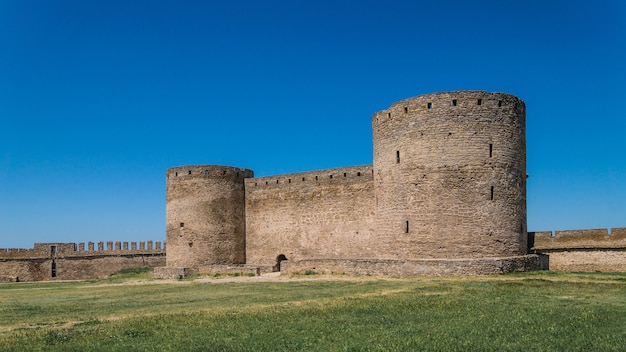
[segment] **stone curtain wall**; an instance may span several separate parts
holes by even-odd
[[[0,249],[0,281],[34,281],[88,279],[103,278],[117,271],[124,269],[143,267],[157,267],[165,264],[165,248],[161,248],[161,241],[133,242],[106,241],[97,243],[89,242],[85,247],[85,243],[36,243],[32,249]]]
[[[374,202],[372,174],[372,165],[367,165],[250,179],[245,181],[246,193],[246,240],[247,262],[262,265],[274,265],[281,254],[289,260],[299,260],[311,258],[371,258],[377,255],[372,245],[376,241],[374,237]]]
[[[377,250],[390,258],[405,259],[502,257],[526,254],[525,105],[521,100],[508,94],[479,91],[460,91],[458,92],[429,94],[394,103],[389,109],[378,112],[372,118],[374,141],[374,185],[377,202],[376,213],[376,230],[380,245]]]
[[[253,171],[233,167],[209,165],[195,165],[172,168],[166,171],[166,235],[168,246],[167,267],[197,267],[216,264],[236,264],[245,263],[245,225],[244,178],[253,177]]]
[[[593,271],[622,272],[626,271],[626,228],[614,228],[609,231],[605,229],[575,230],[555,231],[529,232],[529,244],[532,252],[550,255],[550,270],[573,271]]]

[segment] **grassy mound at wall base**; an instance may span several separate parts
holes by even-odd
[[[11,284],[0,284],[0,349],[6,351],[40,350],[63,351],[152,351],[156,350],[187,351],[410,351],[420,350],[483,351],[519,350],[530,351],[557,350],[587,350],[620,351],[626,343],[626,274],[569,274],[545,272],[485,277],[427,278],[327,280],[276,282],[204,283],[151,281],[144,283],[111,284],[107,282],[90,282]]]

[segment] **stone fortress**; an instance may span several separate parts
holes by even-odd
[[[554,236],[551,232],[529,233],[526,226],[526,177],[525,103],[513,95],[480,91],[457,91],[423,95],[394,103],[388,109],[375,113],[372,119],[374,154],[373,164],[256,178],[251,170],[229,166],[197,165],[174,167],[166,171],[166,252],[158,246],[130,256],[160,258],[152,263],[154,277],[184,277],[192,273],[259,273],[271,271],[403,275],[487,274],[549,268],[548,254],[556,256],[560,271],[569,267],[621,271],[626,270],[626,229],[572,231]],[[584,264],[590,252],[605,253],[594,257],[597,263]],[[74,252],[68,247],[68,256],[92,253],[74,247]],[[606,253],[612,253],[612,261],[601,266]],[[5,262],[0,249],[0,277]],[[42,267],[49,265],[50,255],[46,253]],[[109,255],[121,255],[110,247]],[[582,237],[585,246],[577,245]]]

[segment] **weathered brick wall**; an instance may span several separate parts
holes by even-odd
[[[374,234],[374,203],[372,175],[372,165],[341,168],[250,179],[246,180],[246,235],[247,262],[252,264],[273,265],[281,254],[290,260],[314,258],[371,258],[377,255],[373,250],[372,245],[375,241]]]
[[[525,107],[523,101],[509,94],[474,91],[459,91],[425,95],[393,103],[389,109],[375,113],[372,120],[374,136],[374,181],[376,196],[376,229],[379,240],[379,252],[390,258],[410,259],[421,258],[472,258],[514,256],[526,254]]]
[[[166,176],[166,235],[168,247],[167,267],[196,267],[217,264],[228,264],[245,263],[245,223],[244,178],[252,177],[254,173],[250,170],[224,166],[206,165],[194,165],[168,169]]]

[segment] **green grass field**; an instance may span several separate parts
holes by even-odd
[[[626,351],[626,274],[536,272],[483,277],[391,278],[301,276],[313,281],[239,282],[220,282],[219,278],[206,283],[188,281],[170,282],[149,279],[148,272],[139,271],[117,275],[102,281],[0,284],[0,351],[88,351],[92,350],[121,351],[417,351],[425,350],[440,351]]]

